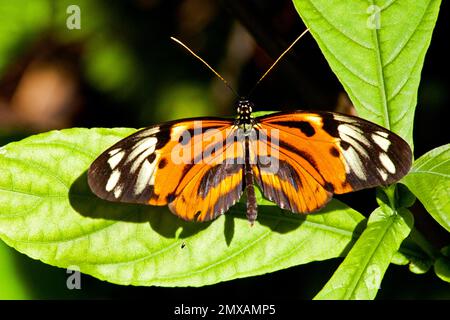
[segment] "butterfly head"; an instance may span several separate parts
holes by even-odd
[[[252,123],[252,119],[253,119],[252,115],[254,104],[250,101],[246,99],[240,99],[237,103],[236,105],[237,119],[240,124],[248,124]]]

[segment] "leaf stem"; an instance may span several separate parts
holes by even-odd
[[[394,212],[397,212],[397,201],[396,193],[397,191],[396,184],[393,184],[383,189],[388,198],[389,204],[389,205]]]

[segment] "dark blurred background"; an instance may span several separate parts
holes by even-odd
[[[176,35],[220,72],[241,95],[245,95],[274,60],[305,28],[290,0],[225,0],[221,1],[203,0],[170,1],[154,0],[112,1],[101,0],[91,1],[42,0],[14,1],[0,0],[0,146],[39,132],[76,126],[91,127],[141,127],[167,120],[204,115],[233,116],[235,95],[208,70],[168,38]],[[327,281],[342,260],[337,259],[300,266],[258,277],[237,280],[201,288],[171,288],[118,286],[82,275],[82,290],[67,290],[66,285],[66,270],[49,266],[20,254],[0,242],[0,299],[91,298],[134,298],[199,301],[250,297],[264,300],[311,299]],[[306,35],[260,85],[251,98],[256,103],[258,111],[308,109],[354,112],[351,103],[311,36]],[[450,5],[444,0],[426,59],[419,91],[414,133],[416,158],[436,147],[449,142],[448,128],[443,124],[448,121],[443,115],[450,102],[448,41]],[[412,274],[406,266],[390,265],[377,299],[450,299],[450,286],[440,280],[430,271],[421,275]],[[421,205],[416,203],[413,208],[417,228],[438,248],[450,243],[449,235],[430,218]],[[376,207],[374,189],[339,198],[367,216]],[[66,20],[72,14],[65,11],[74,3],[81,9],[81,29],[68,30]]]

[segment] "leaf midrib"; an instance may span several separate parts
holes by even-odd
[[[419,170],[417,171],[410,171],[408,174],[408,175],[419,174],[434,175],[441,176],[445,178],[450,178],[450,174],[447,174],[438,172],[423,170]]]
[[[395,213],[387,218],[390,220],[384,224],[383,232],[377,232],[377,235],[379,235],[377,243],[375,247],[371,250],[370,255],[365,256],[364,263],[364,268],[360,269],[358,276],[354,278],[350,287],[352,292],[348,293],[349,289],[347,289],[346,291],[346,295],[345,299],[347,299],[353,297],[355,291],[357,286],[360,282],[363,275],[367,269],[370,261],[372,261],[373,257],[377,251],[390,228],[395,221],[396,217],[397,217],[397,213]],[[378,223],[380,222],[375,222]]]
[[[378,86],[380,90],[381,100],[381,105],[384,115],[383,122],[384,122],[383,126],[390,130],[391,128],[390,118],[388,106],[388,98],[386,92],[387,92],[386,87],[384,71],[383,62],[381,54],[381,49],[379,41],[379,33],[377,28],[372,28],[372,36],[374,40],[375,48],[375,53],[377,61],[376,65],[377,67],[377,74],[379,78],[379,84]],[[371,3],[375,6],[375,2],[372,0]]]

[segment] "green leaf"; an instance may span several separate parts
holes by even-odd
[[[377,293],[386,270],[403,240],[407,237],[412,227],[413,221],[412,214],[406,209],[400,209],[396,214],[388,206],[376,209],[371,215],[368,221],[367,227],[363,232],[344,260],[327,283],[314,299],[373,299]]]
[[[395,263],[401,259],[398,255],[403,256],[402,262],[407,262],[401,264],[409,264],[408,268],[412,272],[416,274],[422,274],[428,271],[433,264],[435,259],[436,254],[440,254],[434,248],[429,245],[420,233],[413,227],[408,237],[403,241],[399,250],[396,254],[398,259],[393,259],[392,263]]]
[[[264,116],[270,114],[275,113],[280,111],[256,111],[258,112],[254,112],[253,115],[253,116],[258,117]]]
[[[415,161],[410,172],[401,180],[421,202],[434,219],[448,231],[450,231],[450,143],[432,150]]]
[[[435,262],[434,266],[434,270],[437,276],[444,281],[449,282],[450,284],[450,259],[446,257],[441,257]]]
[[[405,0],[401,1],[383,0],[344,1],[340,0],[293,0],[295,7],[312,34],[332,69],[342,83],[360,116],[379,124],[399,134],[412,146],[412,134],[414,110],[416,105],[417,93],[423,61],[431,39],[431,35],[438,15],[441,0]]]
[[[415,203],[416,199],[415,195],[409,191],[409,190],[405,185],[401,184],[397,184],[397,206],[400,207],[408,208],[412,206]]]
[[[391,262],[392,263],[398,265],[406,265],[410,263],[410,261],[406,255],[399,251],[397,251],[393,256]]]
[[[16,300],[23,299],[28,299],[32,298],[30,293],[27,287],[26,283],[20,273],[17,269],[15,258],[14,251],[8,247],[1,241],[0,242],[0,300],[12,299]]]
[[[414,257],[410,259],[409,269],[412,273],[419,274],[423,274],[429,271],[434,262],[429,259],[419,259]]]
[[[450,257],[450,245],[448,246],[443,247],[441,250],[440,250],[442,254],[443,255],[447,257]]]
[[[52,5],[50,1],[46,0],[37,0],[33,1],[24,1],[13,3],[6,1],[0,1],[0,30],[0,74],[4,75],[4,70],[10,62],[17,59],[19,49],[27,42],[31,42],[33,38],[37,36],[42,29],[48,28],[52,13]]]
[[[242,277],[252,276],[274,271],[309,262],[345,255],[360,231],[358,226],[365,223],[365,217],[336,200],[331,202],[321,213],[307,216],[286,213],[266,200],[260,202],[258,221],[251,227],[246,219],[244,205],[238,204],[225,215],[209,223],[185,222],[170,213],[167,208],[106,202],[94,196],[89,189],[86,180],[86,171],[91,162],[106,148],[135,130],[131,129],[67,129],[33,136],[6,146],[0,151],[0,237],[9,245],[31,257],[59,267],[78,266],[82,272],[110,282],[121,284],[171,286],[201,286]]]

